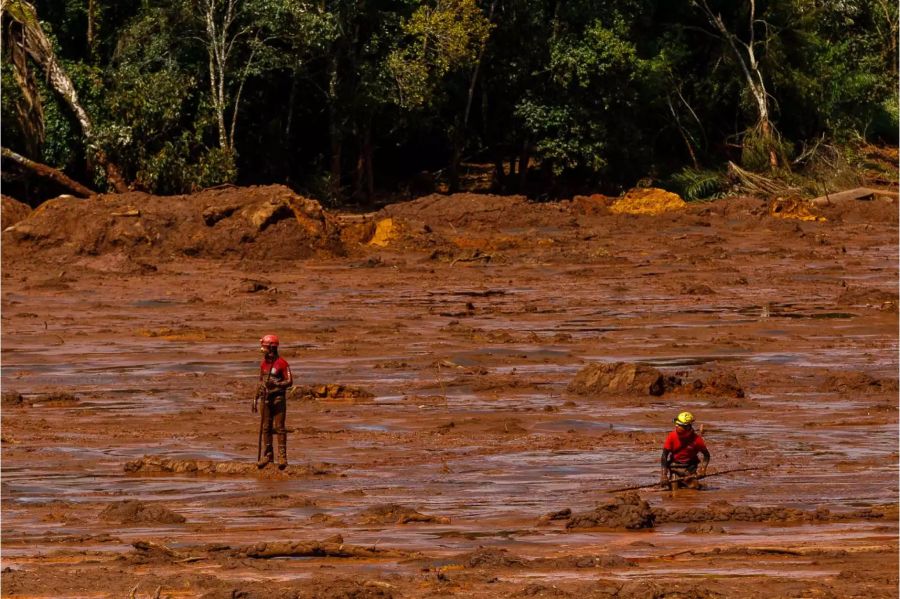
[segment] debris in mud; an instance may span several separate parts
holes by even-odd
[[[900,386],[897,378],[890,378],[880,379],[863,372],[840,372],[829,375],[819,387],[818,391],[845,393],[849,392],[858,393],[889,393],[896,394]]]
[[[446,524],[450,524],[450,518],[423,514],[411,508],[392,503],[371,506],[360,513],[357,519],[358,523],[364,525],[406,524],[412,522]]]
[[[675,580],[668,580],[659,582],[652,580],[628,580],[624,582],[617,580],[606,581],[602,580],[595,584],[591,596],[597,599],[725,599],[729,595],[710,589],[716,582],[699,584],[691,582],[682,582]]]
[[[323,526],[339,528],[347,527],[348,525],[343,519],[321,512],[310,515],[309,520],[312,523]]]
[[[455,564],[459,564],[467,568],[504,568],[523,567],[527,566],[528,561],[512,554],[507,549],[480,547],[474,551],[461,554],[451,558],[451,562]]]
[[[254,279],[246,278],[241,280],[240,284],[235,288],[234,292],[247,293],[257,293],[262,291],[266,291],[270,292],[273,291],[271,281],[260,279]]]
[[[736,372],[730,368],[714,364],[701,367],[683,376],[693,379],[683,385],[680,389],[689,393],[741,399],[745,397],[745,392],[738,379]]]
[[[102,520],[117,522],[121,524],[154,523],[165,524],[182,523],[186,521],[185,517],[172,511],[164,506],[147,504],[138,500],[125,500],[108,506],[97,516]]]
[[[300,385],[292,387],[288,393],[288,399],[295,400],[307,400],[330,399],[353,400],[370,399],[374,397],[374,394],[363,388],[340,384],[318,384],[314,385]]]
[[[887,310],[896,310],[898,305],[898,293],[895,291],[887,291],[879,289],[854,286],[847,286],[839,295],[835,301],[838,306],[867,307],[874,307]]]
[[[778,218],[805,221],[823,222],[827,218],[814,214],[811,210],[813,204],[795,196],[777,197],[772,200],[769,205],[769,214],[774,217]]]
[[[683,529],[681,533],[692,534],[723,534],[727,531],[720,525],[708,523],[696,523],[694,524],[690,524]]]
[[[833,513],[826,508],[820,507],[813,511],[807,511],[794,508],[787,508],[775,506],[758,507],[752,506],[737,506],[723,500],[711,502],[706,508],[690,508],[669,510],[664,508],[653,508],[652,512],[656,523],[677,522],[683,523],[740,521],[749,522],[826,522],[862,519],[879,519],[886,518],[890,512],[889,508],[865,508],[851,512]]]
[[[653,528],[655,521],[655,512],[651,508],[648,502],[644,500],[637,493],[631,492],[620,495],[599,506],[592,512],[574,514],[564,526],[568,530],[600,528],[631,529],[638,529]]]
[[[334,473],[334,464],[289,465],[283,470],[269,467],[259,470],[255,462],[238,462],[228,461],[222,462],[210,460],[186,460],[165,458],[157,456],[145,456],[142,458],[127,462],[124,467],[126,473],[148,472],[188,473],[206,475],[238,475],[258,477],[268,477],[281,478],[299,476],[328,475]]]
[[[685,283],[681,285],[681,294],[686,295],[707,296],[715,294],[715,291],[707,285],[700,283]]]
[[[261,559],[267,559],[281,557],[359,557],[364,558],[387,557],[408,557],[414,554],[404,551],[358,546],[344,543],[342,535],[336,535],[321,541],[288,541],[262,542],[232,550],[232,555],[239,558],[243,557]]]
[[[596,363],[590,364],[581,369],[568,387],[568,391],[580,395],[589,395],[615,393],[626,393],[642,395],[661,396],[665,389],[663,374],[655,368],[642,364],[618,362],[611,363]]]
[[[538,526],[543,525],[555,520],[568,520],[572,515],[572,510],[569,508],[564,508],[564,509],[548,513],[540,517],[537,524]]]
[[[610,212],[614,214],[647,215],[656,215],[675,210],[684,209],[688,204],[677,194],[657,188],[636,188],[627,192],[622,198],[615,201],[609,208]]]
[[[562,599],[572,597],[572,594],[557,587],[538,583],[531,583],[516,593],[509,595],[510,599],[519,597],[526,598],[530,597]]]
[[[185,559],[185,555],[170,548],[162,544],[147,540],[137,540],[131,544],[136,552],[131,561],[138,563],[157,562],[168,562]]]
[[[616,554],[605,554],[603,555],[591,555],[583,556],[573,555],[561,557],[545,558],[538,558],[534,559],[529,562],[532,566],[548,569],[558,570],[569,569],[598,568],[608,569],[615,568],[630,568],[635,567],[639,564],[633,561]]]
[[[15,391],[3,391],[0,397],[0,404],[4,408],[21,407],[26,405],[26,401],[23,395]]]

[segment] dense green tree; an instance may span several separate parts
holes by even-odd
[[[886,0],[674,0],[624,0],[614,3],[574,0],[74,0],[34,3],[35,16],[22,17],[23,0],[4,0],[2,130],[9,153],[41,162],[99,189],[128,187],[173,194],[225,182],[286,182],[324,199],[370,201],[379,189],[395,190],[424,171],[437,173],[456,189],[463,159],[493,163],[497,190],[563,194],[581,188],[614,191],[648,176],[658,179],[683,170],[697,189],[713,189],[705,170],[732,161],[782,176],[816,158],[815,148],[869,138],[897,144],[898,5]]]

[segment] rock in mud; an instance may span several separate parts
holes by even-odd
[[[594,511],[575,515],[565,524],[567,530],[598,528],[631,529],[640,529],[653,528],[655,521],[655,514],[648,502],[642,499],[637,493],[631,492],[616,496],[605,504],[597,507]]]
[[[581,369],[568,387],[568,391],[580,395],[612,394],[610,393],[661,396],[665,390],[665,382],[663,374],[655,368],[642,364],[618,362],[613,363],[598,363],[590,364]]]
[[[360,513],[357,521],[362,525],[377,524],[383,525],[388,524],[405,524],[411,522],[422,522],[427,523],[450,524],[450,518],[429,515],[420,513],[411,508],[392,503],[372,506]]]
[[[112,504],[106,507],[98,516],[101,520],[117,522],[121,524],[154,523],[165,524],[182,523],[186,521],[185,517],[170,510],[163,506],[149,504],[136,500],[127,500]]]

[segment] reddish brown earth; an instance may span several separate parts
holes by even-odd
[[[491,196],[430,196],[369,217],[329,214],[284,188],[218,189],[173,199],[133,194],[53,201],[2,233],[2,596],[7,597],[480,597],[715,598],[748,597],[896,597],[898,581],[898,231],[896,199],[851,200],[822,208],[823,223],[776,219],[760,199],[716,201],[657,216],[612,215],[606,198],[542,204]],[[257,420],[250,410],[260,335],[277,331],[298,385],[288,405],[290,469],[256,471]],[[660,448],[675,413],[694,411],[713,454],[711,470],[758,466],[763,469],[707,479],[704,490],[611,495],[604,490],[655,481]],[[385,247],[365,244],[385,216],[396,226]],[[623,363],[570,388],[578,373],[594,362]],[[643,382],[662,375],[653,396]]]

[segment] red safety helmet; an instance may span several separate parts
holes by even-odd
[[[277,348],[279,345],[279,340],[277,336],[273,334],[267,334],[260,339],[260,343],[261,347],[273,347]]]

